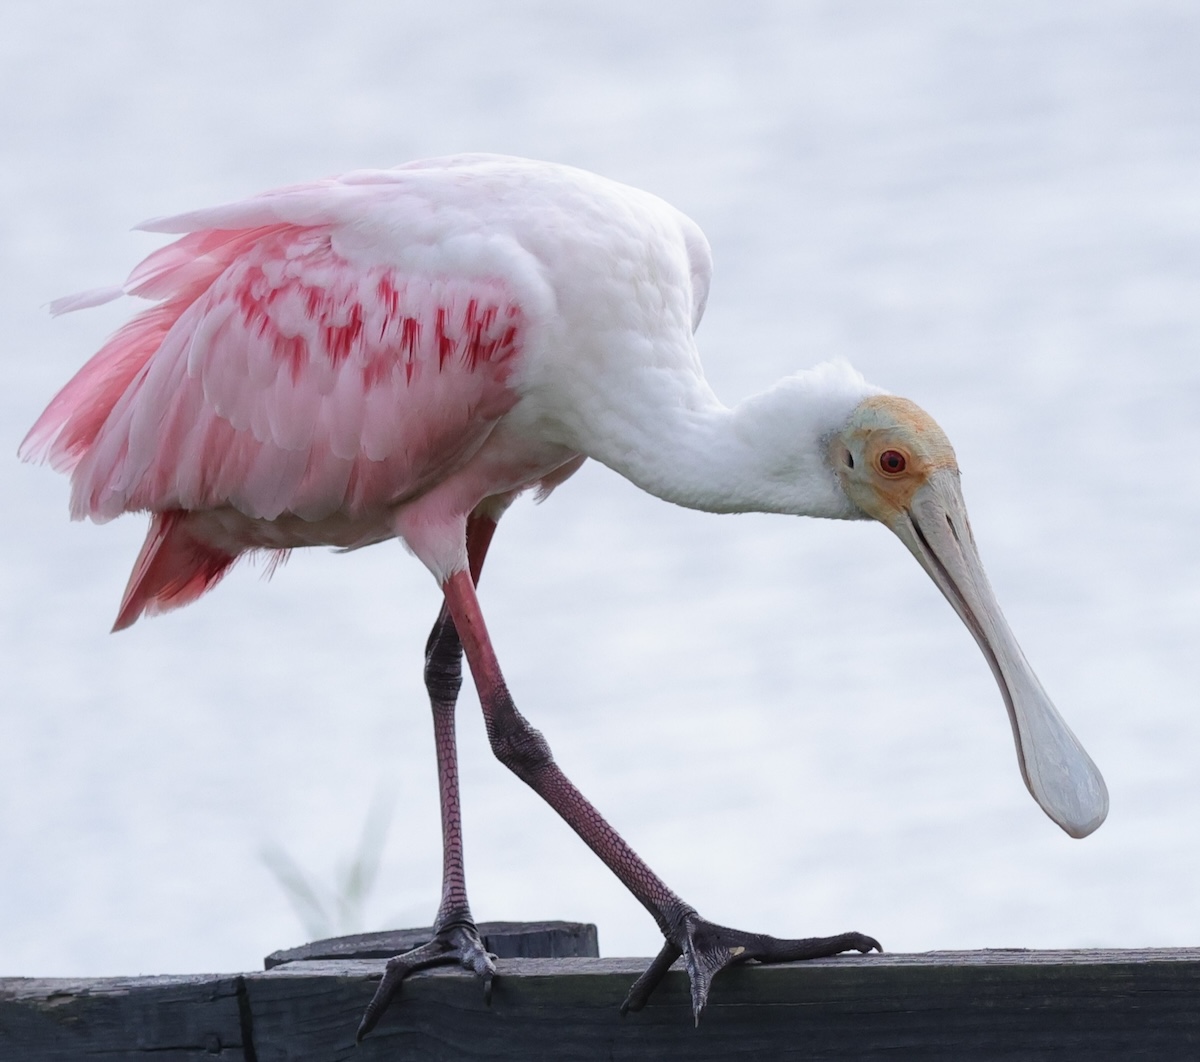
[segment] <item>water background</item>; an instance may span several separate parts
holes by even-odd
[[[163,238],[128,231],[137,221],[339,171],[464,150],[491,150],[570,162],[655,191],[696,217],[713,244],[717,272],[700,342],[715,389],[732,402],[793,370],[836,355],[935,414],[957,447],[976,535],[1000,600],[1040,677],[1107,777],[1113,812],[1096,836],[1073,842],[1044,817],[1020,784],[1006,714],[982,656],[931,582],[885,529],[763,516],[719,517],[678,510],[589,465],[540,509],[523,501],[505,519],[483,583],[483,603],[514,693],[573,779],[676,890],[715,921],[792,936],[862,929],[892,949],[1177,945],[1200,943],[1200,711],[1200,426],[1200,7],[1170,0],[702,3],[208,2],[180,5],[7,0],[0,37],[0,451],[0,813],[0,975],[85,975],[245,970],[306,935],[260,853],[275,844],[326,886],[352,857],[373,800],[396,809],[365,927],[429,924],[438,899],[440,857],[433,748],[420,674],[422,643],[439,601],[430,576],[396,544],[353,553],[300,552],[268,584],[246,565],[195,607],[107,634],[145,525],[137,515],[100,527],[67,522],[65,479],[11,456],[46,401],[130,310],[128,302],[51,321],[44,306],[57,295],[116,282]],[[653,922],[563,824],[490,756],[473,694],[459,714],[468,874],[477,918],[594,920],[604,954],[652,954],[659,944]]]

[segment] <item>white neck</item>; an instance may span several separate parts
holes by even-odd
[[[863,514],[849,502],[828,460],[830,437],[843,427],[860,400],[878,391],[845,363],[828,363],[781,380],[772,387],[729,408],[722,404],[702,378],[689,377],[685,383],[672,373],[650,380],[633,395],[627,391],[619,408],[609,407],[582,449],[650,493],[681,506],[712,512],[773,512],[831,518],[858,518]]]

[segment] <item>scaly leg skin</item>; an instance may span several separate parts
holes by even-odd
[[[447,607],[443,605],[426,645],[425,681],[432,707],[438,768],[443,844],[443,887],[431,941],[388,961],[383,978],[365,1012],[355,1036],[358,1043],[373,1029],[408,974],[431,966],[457,963],[483,979],[485,1001],[490,1004],[492,983],[496,974],[495,957],[486,950],[473,920],[467,898],[464,869],[454,714],[462,679],[462,647]],[[496,524],[491,518],[477,517],[469,521],[467,536],[473,578],[477,580]]]
[[[634,985],[621,1011],[639,1010],[675,960],[683,954],[691,984],[692,1008],[696,1022],[705,1006],[714,975],[727,966],[753,959],[764,963],[831,956],[847,950],[882,950],[875,939],[855,932],[832,937],[783,940],[708,923],[671,891],[566,777],[554,761],[546,739],[518,712],[506,686],[483,621],[472,580],[465,571],[452,574],[443,585],[447,606],[463,646],[481,699],[489,741],[496,756],[552,806],[649,911],[663,933],[667,943],[643,976]]]

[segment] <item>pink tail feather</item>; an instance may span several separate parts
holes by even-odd
[[[151,254],[131,273],[124,286],[94,290],[66,297],[50,304],[55,315],[109,302],[124,292],[146,298],[165,300],[140,314],[122,326],[56,395],[21,444],[19,455],[26,460],[47,459],[59,471],[74,470],[92,445],[116,406],[183,313],[198,299],[239,255],[260,240],[286,227],[279,224],[237,231],[209,230],[193,232]]]
[[[187,514],[179,510],[153,514],[148,534],[134,565],[113,630],[118,631],[131,626],[143,613],[156,614],[188,604],[214,586],[238,558],[199,541],[188,533],[184,520]]]

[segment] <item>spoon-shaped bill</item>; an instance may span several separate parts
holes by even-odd
[[[944,469],[932,474],[890,526],[926,570],[976,639],[989,663],[1008,708],[1021,772],[1027,788],[1046,814],[1071,836],[1079,838],[1092,833],[1105,819],[1108,809],[1108,793],[1098,769],[1053,705],[1024,656],[1000,610],[977,553],[969,525],[956,470]]]

